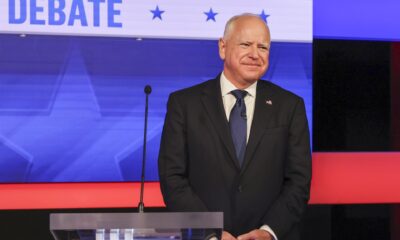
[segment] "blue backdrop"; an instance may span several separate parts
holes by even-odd
[[[152,85],[153,91],[150,96],[148,132],[148,147],[146,179],[150,181],[157,180],[157,158],[168,96],[172,91],[193,85],[215,77],[222,70],[222,63],[218,55],[217,41],[205,40],[172,40],[84,37],[34,36],[0,35],[0,182],[49,182],[126,181],[139,180],[140,176],[143,136],[145,95],[142,88],[147,84]],[[270,66],[265,78],[300,95],[305,99],[309,123],[312,127],[312,43],[284,43],[274,42],[271,49]]]

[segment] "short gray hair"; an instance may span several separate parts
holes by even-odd
[[[230,18],[227,22],[225,26],[223,37],[223,39],[226,39],[228,35],[229,35],[231,31],[234,26],[234,22],[235,22],[239,19],[243,17],[256,17],[261,19],[259,15],[251,13],[242,13],[244,14],[236,15]],[[265,22],[265,24],[268,29],[268,26]]]

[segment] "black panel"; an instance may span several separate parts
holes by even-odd
[[[390,150],[390,43],[384,42],[351,41],[314,40],[313,53],[314,66],[313,87],[313,98],[314,124],[313,129],[314,151],[381,151]]]

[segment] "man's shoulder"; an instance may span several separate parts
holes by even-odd
[[[270,81],[264,80],[259,80],[258,84],[263,88],[271,94],[276,98],[280,98],[289,101],[294,101],[296,102],[303,99],[303,98],[294,93]]]
[[[186,98],[190,98],[197,97],[203,93],[204,91],[208,91],[210,89],[214,89],[217,85],[219,82],[217,78],[215,79],[211,79],[192,86],[175,91],[170,94],[171,97]]]

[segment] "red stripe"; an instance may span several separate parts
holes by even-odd
[[[38,184],[34,183],[30,184],[0,184],[0,192],[2,197],[0,199],[0,209],[52,209],[63,208],[67,209],[72,208],[116,208],[137,207],[139,200],[140,183],[125,182],[121,183],[42,183]],[[164,206],[158,182],[149,182],[145,184],[144,197],[145,207],[160,207]]]
[[[313,153],[313,175],[310,204],[332,204],[365,203],[400,203],[400,153]],[[37,209],[100,208],[119,208],[134,207],[138,206],[140,183],[51,183],[35,184],[0,184],[0,209]],[[145,207],[160,207],[164,206],[158,182],[148,182],[145,186]]]
[[[370,153],[362,152],[364,153],[313,153],[313,174],[310,203],[317,204],[337,204],[370,203],[400,203],[400,152]]]

